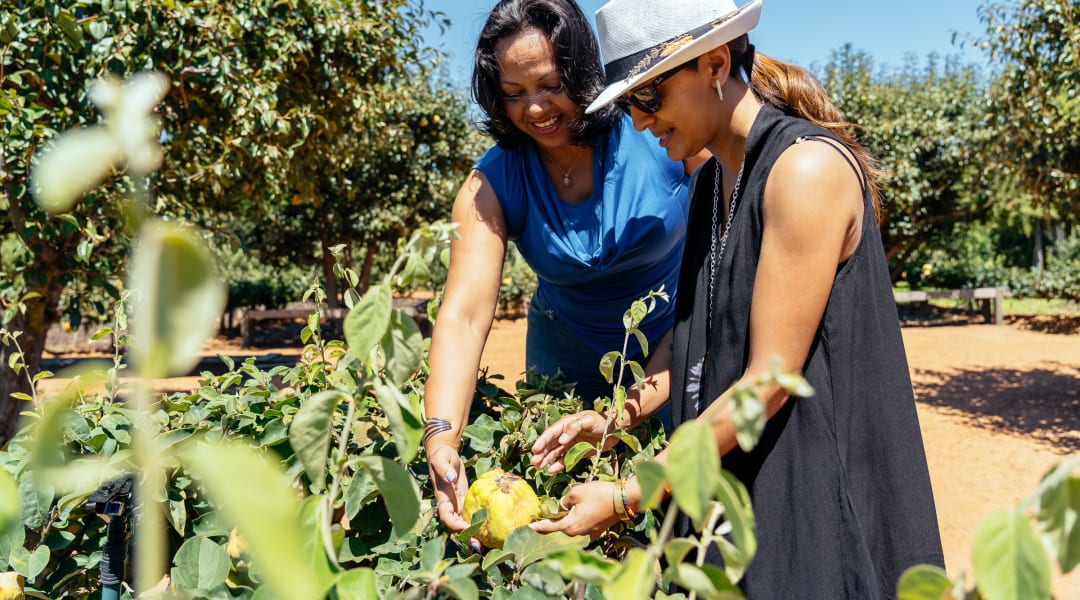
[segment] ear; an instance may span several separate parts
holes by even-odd
[[[702,55],[699,62],[704,67],[709,79],[726,82],[730,73],[731,55],[730,49],[726,43]]]

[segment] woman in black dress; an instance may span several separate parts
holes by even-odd
[[[852,136],[822,87],[803,69],[756,53],[746,34],[757,23],[762,0],[737,8],[731,0],[612,0],[596,13],[609,86],[589,109],[616,102],[628,109],[638,130],[650,132],[676,161],[707,147],[714,156],[695,176],[674,330],[650,360],[646,389],[631,391],[628,427],[671,400],[674,425],[694,419],[710,419],[724,466],[750,490],[759,548],[740,585],[749,598],[891,598],[902,571],[915,564],[944,565],[930,482],[891,285],[876,220],[880,201],[874,159]],[[722,418],[733,385],[767,373],[775,356],[785,371],[802,373],[816,391],[812,398],[795,398],[776,385],[758,386],[769,418],[760,444],[750,453],[738,449],[731,421]],[[574,487],[562,501],[571,510],[563,519],[534,523],[535,530],[596,535],[617,521],[618,499],[623,489],[632,515],[641,490],[633,476],[621,483],[595,482]],[[557,472],[563,453],[577,441],[598,439],[605,424],[603,416],[588,410],[557,421],[534,445],[534,465]],[[709,562],[723,562],[715,547]]]

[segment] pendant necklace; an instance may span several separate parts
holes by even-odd
[[[547,150],[538,145],[537,147],[548,160],[563,174],[561,180],[564,187],[569,188],[572,186],[573,182],[571,175],[576,165],[574,164],[584,147],[580,146],[571,161],[569,169],[563,169],[561,166]]]
[[[721,260],[725,249],[737,203],[745,161],[744,155],[732,193],[725,224],[722,235],[718,237],[717,231],[721,178],[721,169],[718,161],[714,183],[714,193],[711,220],[711,236],[709,268],[707,331],[711,331],[711,325],[713,310],[713,300],[715,292],[716,269],[717,265]]]

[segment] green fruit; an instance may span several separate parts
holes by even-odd
[[[540,517],[540,503],[538,497],[528,483],[518,476],[496,468],[480,476],[470,486],[464,502],[463,515],[466,520],[471,522],[473,514],[483,509],[487,509],[487,518],[475,535],[487,548],[502,548],[507,537],[514,529],[532,522]]]

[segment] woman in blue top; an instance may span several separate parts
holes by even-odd
[[[655,142],[634,133],[632,122],[613,107],[587,116],[583,109],[604,89],[605,79],[594,34],[584,14],[572,0],[503,0],[492,10],[479,39],[472,82],[473,96],[487,116],[481,127],[498,143],[479,160],[457,195],[452,212],[460,237],[452,243],[448,281],[433,335],[425,397],[426,427],[424,441],[442,522],[457,532],[468,526],[460,514],[468,483],[458,450],[474,391],[481,353],[492,323],[507,243],[513,240],[539,278],[529,311],[526,364],[548,375],[560,369],[586,401],[612,393],[597,367],[603,353],[623,348],[624,329],[621,316],[634,300],[662,287],[674,297],[686,226],[688,173],[704,160],[673,162]],[[640,326],[652,347],[658,346],[673,324],[672,303],[660,303]]]

